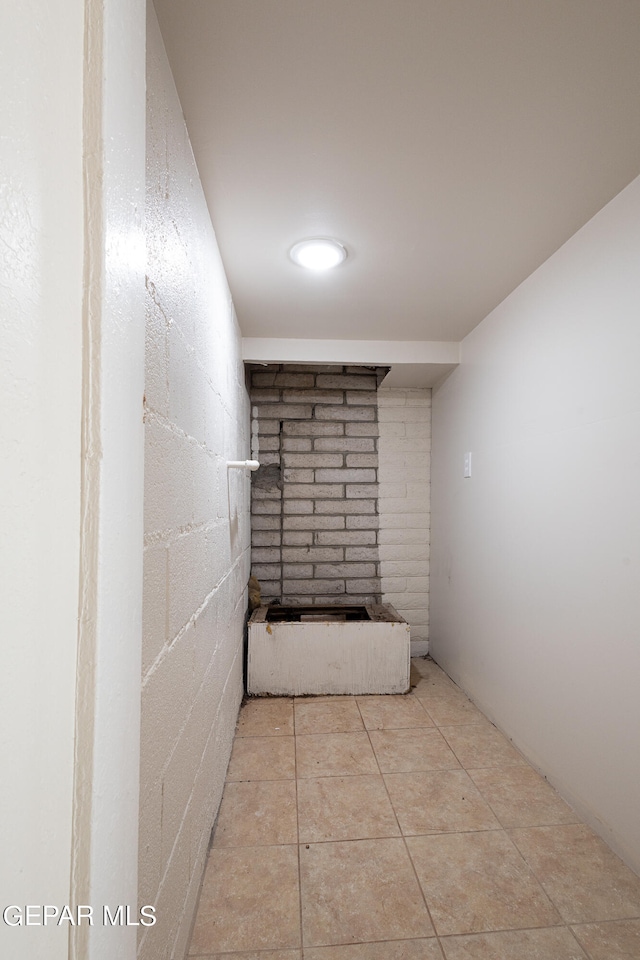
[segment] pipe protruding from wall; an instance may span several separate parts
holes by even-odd
[[[239,461],[227,461],[227,468],[236,468],[245,469],[252,472],[257,470],[260,465],[259,461],[255,460],[243,460]]]

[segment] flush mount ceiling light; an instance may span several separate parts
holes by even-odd
[[[289,252],[290,258],[298,265],[314,271],[324,271],[332,268],[343,262],[347,256],[347,250],[342,244],[333,238],[323,237],[314,237],[300,241],[293,246]]]

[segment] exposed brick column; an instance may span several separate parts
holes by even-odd
[[[250,366],[253,449],[262,465],[252,478],[252,572],[261,583],[263,599],[286,603],[348,603],[381,602],[378,544],[378,516],[377,389],[388,368],[290,365]]]

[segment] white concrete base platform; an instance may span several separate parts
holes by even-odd
[[[249,622],[247,692],[251,695],[299,696],[310,695],[403,694],[409,691],[410,651],[410,627],[390,604],[361,606],[297,607],[263,606],[254,611]]]

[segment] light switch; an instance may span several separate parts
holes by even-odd
[[[464,454],[464,478],[470,478],[472,474],[472,455],[471,451]]]

